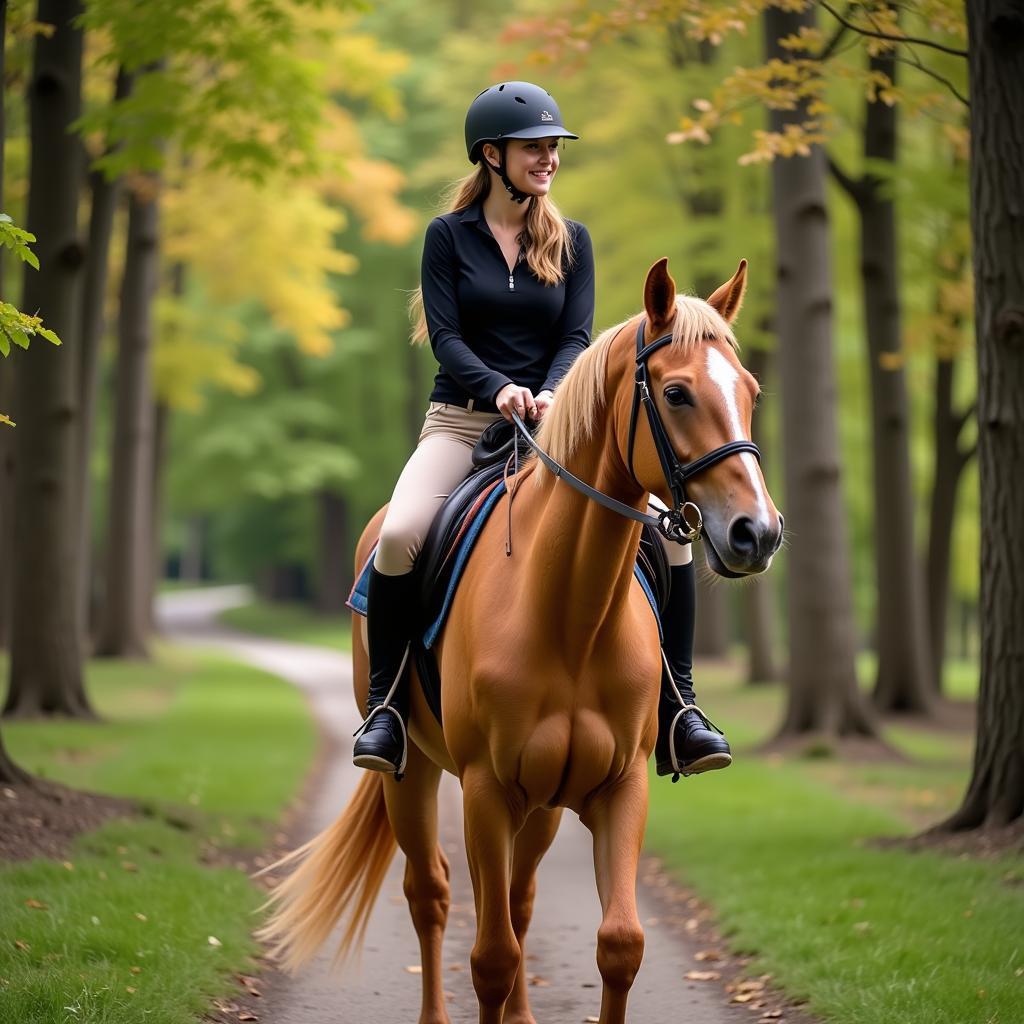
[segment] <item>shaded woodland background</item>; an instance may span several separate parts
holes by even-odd
[[[352,578],[352,552],[363,523],[386,499],[418,433],[434,368],[430,352],[411,348],[405,301],[417,282],[421,237],[447,183],[466,171],[461,119],[479,89],[504,77],[537,80],[552,91],[579,142],[566,143],[553,196],[564,213],[589,225],[598,272],[596,331],[636,311],[646,268],[666,254],[680,288],[705,296],[746,256],[753,283],[738,327],[745,361],[763,383],[755,435],[790,537],[770,576],[738,587],[709,581],[699,597],[699,653],[720,656],[742,643],[750,685],[785,678],[788,710],[772,731],[782,748],[826,742],[882,749],[878,715],[942,717],[947,659],[973,660],[981,678],[978,752],[970,791],[949,829],[1012,825],[1024,812],[1024,568],[1011,540],[1022,516],[1024,286],[1020,219],[1009,212],[1024,169],[1024,24],[1008,3],[959,4],[951,2],[817,4],[605,3],[588,12],[536,2],[355,3],[203,0],[183,5],[48,1],[0,4],[5,24],[2,207],[35,241],[6,236],[1,295],[60,336],[60,348],[15,327],[0,363],[0,426],[0,642],[10,652],[6,716],[90,716],[82,659],[147,657],[153,630],[153,599],[161,580],[252,580],[267,599],[309,602],[325,614],[341,612]],[[873,692],[859,690],[853,662],[866,649],[877,657]],[[29,243],[41,266],[15,260]],[[5,757],[0,775],[21,776]]]

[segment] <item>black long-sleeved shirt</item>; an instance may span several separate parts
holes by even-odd
[[[465,405],[471,397],[477,410],[496,411],[494,398],[508,382],[530,388],[533,393],[556,386],[577,356],[589,345],[594,311],[594,264],[590,235],[582,224],[567,219],[574,259],[567,262],[563,283],[548,287],[532,274],[522,252],[512,274],[483,214],[481,199],[463,210],[437,217],[427,226],[421,272],[423,302],[430,341],[439,366],[430,400]]]

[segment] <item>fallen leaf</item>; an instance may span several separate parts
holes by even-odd
[[[6,786],[3,790],[3,795],[9,799],[17,799],[17,793],[12,789]]]
[[[148,919],[146,915],[141,913],[136,912],[134,915],[136,919],[142,922],[146,922]]]
[[[127,872],[131,873],[135,873],[139,870],[135,863],[128,861],[123,861],[121,864],[122,869]]]
[[[412,974],[422,974],[422,965],[409,965],[405,967],[405,971]]]
[[[868,921],[863,921],[853,924],[853,930],[859,934],[863,934],[870,930],[872,924]]]
[[[585,1024],[599,1024],[599,1018],[595,1016],[588,1016],[583,1019]]]
[[[721,975],[718,971],[710,971],[691,970],[684,975],[684,979],[696,981],[715,981],[720,979]]]
[[[210,935],[212,936],[208,936],[208,945],[215,947],[221,947],[222,945],[221,941],[217,937]]]
[[[143,969],[139,966],[131,966],[129,969],[131,974],[136,975],[140,974]]]
[[[740,981],[736,986],[736,990],[740,992],[762,992],[765,986],[763,980],[747,979]]]
[[[258,1016],[248,1011],[243,1012],[239,1013],[238,1018],[239,1021],[257,1021],[259,1020]]]
[[[534,974],[529,976],[528,981],[531,986],[546,987],[550,985],[550,982],[542,976]]]
[[[49,910],[48,906],[44,903],[38,900],[29,898],[25,902],[25,906],[26,906],[32,909],[43,910]]]
[[[30,948],[29,944],[24,941],[20,939],[16,939],[14,944],[17,949],[24,951],[28,951]]]
[[[96,915],[92,915],[90,919],[92,924],[97,926],[100,924],[100,920]]]
[[[712,949],[699,951],[695,954],[694,959],[700,962],[709,961],[717,961],[722,959],[722,955],[719,951]]]
[[[125,991],[130,994],[132,994],[136,993],[137,989],[135,987],[127,986],[126,985]]]
[[[66,870],[70,871],[74,871],[74,864],[69,861],[65,861],[61,864]]]
[[[782,1018],[783,1012],[781,1009],[773,1009],[765,1012],[762,1016],[761,1021],[765,1021]]]
[[[115,851],[120,855],[124,855],[128,853],[127,847],[123,846],[118,846]]]
[[[749,1002],[755,998],[753,993],[748,992],[746,993],[738,993],[732,996],[731,1002],[738,1003],[745,1003]]]
[[[223,1013],[234,1013],[240,1010],[238,1003],[229,1002],[225,1002],[215,999],[213,1003],[214,1008]]]

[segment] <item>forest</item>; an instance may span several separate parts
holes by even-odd
[[[427,223],[446,208],[446,188],[468,172],[462,134],[467,103],[493,81],[542,82],[580,138],[562,141],[554,203],[591,232],[597,266],[594,335],[642,309],[644,274],[667,255],[680,291],[706,298],[746,258],[750,285],[737,327],[741,359],[762,385],[753,434],[774,499],[786,517],[786,541],[769,574],[734,585],[698,565],[697,655],[727,713],[748,699],[757,723],[738,725],[750,757],[777,763],[891,764],[916,759],[915,736],[963,750],[943,792],[906,826],[908,846],[1021,852],[1024,815],[1024,383],[1024,13],[1008,0],[875,2],[604,0],[598,4],[387,0],[194,0],[186,5],[119,0],[2,2],[4,103],[0,140],[0,687],[0,781],[16,792],[77,780],[36,750],[46,728],[105,728],[113,707],[94,693],[93,672],[166,670],[169,644],[159,602],[180,589],[244,583],[251,589],[236,624],[296,622],[345,646],[357,540],[366,522],[387,499],[419,433],[436,365],[429,346],[412,346],[409,312]]]

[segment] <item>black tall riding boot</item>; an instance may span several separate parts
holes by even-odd
[[[657,775],[672,774],[675,782],[679,775],[689,775],[729,766],[732,761],[729,744],[697,705],[691,677],[696,597],[694,565],[690,563],[671,566],[671,588],[669,602],[661,618],[664,656],[658,715],[659,731],[655,750]]]
[[[356,766],[383,772],[393,772],[399,781],[403,776],[407,757],[406,725],[409,713],[408,662],[410,651],[410,631],[413,620],[415,588],[414,574],[384,575],[371,566],[367,600],[367,629],[370,672],[370,686],[367,703],[368,715],[360,729],[353,750],[353,761]]]

